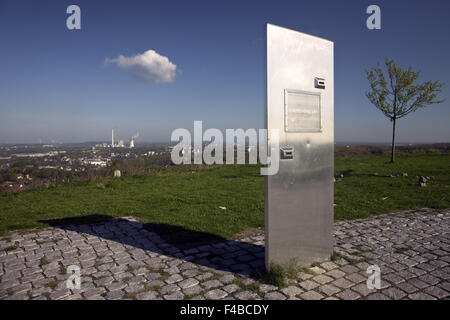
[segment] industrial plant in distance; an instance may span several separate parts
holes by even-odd
[[[137,174],[142,173],[147,173],[155,167],[163,168],[170,165],[170,154],[171,146],[167,143],[149,143],[141,142],[135,145],[140,133],[134,134],[126,144],[121,138],[117,143],[112,129],[111,134],[111,142],[60,143],[44,144],[10,144],[0,146],[0,192],[18,192],[33,189],[40,186],[45,186],[77,180],[89,180],[108,177],[112,175],[113,170],[120,169],[125,173]]]

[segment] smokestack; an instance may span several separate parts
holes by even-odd
[[[112,143],[111,145],[113,148],[114,144],[114,129],[112,129]]]

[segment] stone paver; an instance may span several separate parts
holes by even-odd
[[[281,293],[277,292],[273,291],[275,292],[270,292],[266,294],[265,293],[264,299],[267,300],[285,300],[286,298],[286,296]]]
[[[348,289],[337,294],[336,297],[337,297],[344,300],[355,300],[361,298],[361,296],[355,292]]]
[[[38,232],[22,234],[16,233],[0,238],[0,300],[41,300],[78,299],[97,300],[136,299],[141,300],[170,299],[264,299],[268,300],[305,299],[311,300],[358,299],[380,300],[389,299],[406,299],[421,300],[450,299],[450,211],[439,212],[428,209],[418,211],[408,211],[356,220],[336,223],[334,233],[334,260],[317,263],[299,272],[296,279],[288,279],[287,286],[281,287],[259,281],[257,276],[264,266],[264,233],[260,229],[238,240],[228,240],[195,246],[184,244],[178,247],[166,242],[164,238],[131,217],[117,218],[100,223],[49,228]],[[368,289],[366,283],[369,276],[366,272],[367,266],[377,264],[381,271],[381,289]],[[81,289],[68,289],[66,283],[68,266],[79,266],[81,273]]]
[[[241,288],[237,285],[235,284],[232,284],[228,285],[222,288],[224,290],[228,293],[232,293],[239,290]]]
[[[191,278],[189,278],[184,280],[177,284],[181,287],[179,288],[186,289],[195,286],[200,283],[199,282],[199,281],[195,279]]]
[[[259,296],[255,293],[247,290],[248,291],[243,291],[238,293],[234,295],[236,299],[241,300],[246,300],[255,299]]]
[[[227,296],[229,294],[223,290],[219,289],[215,289],[210,291],[205,294],[205,298],[210,300],[214,300],[221,299]]]
[[[308,291],[300,295],[301,298],[305,300],[319,300],[324,298],[325,297],[317,292],[310,290],[312,291]]]
[[[281,290],[282,293],[289,297],[294,297],[304,292],[303,291],[303,290],[298,287],[294,286],[290,286]]]
[[[320,287],[319,287],[318,291],[326,295],[327,296],[333,296],[337,293],[341,291],[342,290],[332,285],[327,284]]]

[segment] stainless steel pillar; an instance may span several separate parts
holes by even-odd
[[[286,263],[294,259],[299,263],[305,265],[330,258],[333,246],[333,185],[334,149],[333,42],[299,32],[268,24],[267,29],[267,106],[266,123],[268,130],[279,129],[280,162],[278,175],[266,176],[265,183],[266,268],[270,268],[271,262]]]

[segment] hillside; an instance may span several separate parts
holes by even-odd
[[[144,175],[128,176],[118,179],[84,182],[76,182],[39,188],[34,190],[0,195],[0,233],[6,233],[13,230],[25,229],[48,226],[49,221],[57,219],[98,215],[115,216],[136,216],[144,222],[182,227],[188,230],[204,232],[221,237],[230,237],[246,229],[264,227],[264,178],[259,175],[259,167],[250,165],[224,165],[194,169],[186,168],[171,172]],[[373,214],[386,213],[398,210],[427,207],[438,208],[450,208],[450,154],[446,153],[401,155],[396,164],[388,164],[386,156],[368,156],[364,155],[343,157],[335,157],[335,220],[363,218]],[[427,186],[421,188],[418,184],[419,176],[429,176]]]

